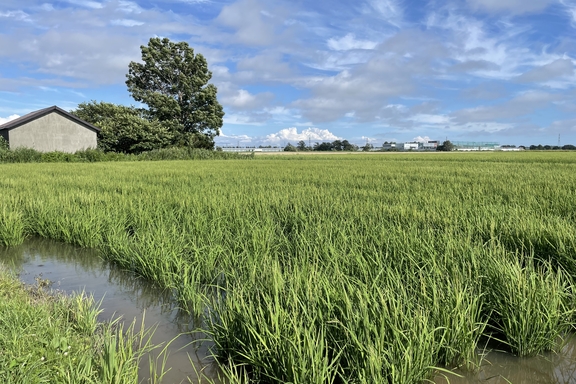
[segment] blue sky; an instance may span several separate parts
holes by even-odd
[[[331,141],[341,137],[356,143],[417,140],[496,141],[504,145],[557,144],[559,134],[562,144],[576,144],[576,0],[319,0],[315,1],[213,0],[62,0],[56,1],[2,0],[0,7],[0,122],[52,105],[73,110],[80,102],[93,100],[135,105],[124,84],[129,62],[140,60],[140,46],[157,36],[185,42],[207,58],[225,115],[222,134],[216,141],[221,145],[283,145],[301,140]]]

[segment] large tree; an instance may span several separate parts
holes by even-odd
[[[147,46],[141,46],[142,58],[142,63],[130,62],[126,82],[129,91],[135,100],[148,105],[151,118],[164,122],[169,121],[175,123],[176,131],[176,144],[209,147],[214,145],[213,138],[219,134],[223,121],[224,111],[217,99],[217,89],[213,84],[209,84],[212,75],[208,68],[206,59],[200,54],[194,54],[194,50],[185,42],[172,43],[169,39],[151,38]]]

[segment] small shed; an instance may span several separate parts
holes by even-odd
[[[97,147],[97,134],[100,129],[82,120],[68,112],[56,106],[52,106],[28,114],[6,123],[0,126],[0,136],[8,141],[10,149],[15,149],[20,147],[31,148],[43,152],[58,151],[72,153],[81,150]]]

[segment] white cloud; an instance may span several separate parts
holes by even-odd
[[[368,49],[366,50],[374,49],[378,43],[373,41],[356,39],[354,34],[350,33],[339,39],[332,38],[327,41],[327,44],[330,49],[337,51],[343,51],[357,49]]]
[[[12,11],[0,12],[0,18],[12,18],[18,21],[31,22],[32,22],[30,15],[25,12],[21,10],[17,10],[19,11]]]
[[[414,137],[412,141],[415,142],[420,142],[425,143],[431,141],[430,137],[426,136],[422,137],[423,136],[416,136],[418,137]]]
[[[292,106],[300,109],[304,117],[316,123],[333,121],[353,114],[355,122],[375,122],[391,98],[410,96],[417,90],[420,84],[419,79],[434,75],[438,70],[438,63],[445,58],[447,50],[440,40],[433,36],[417,30],[406,30],[398,33],[381,44],[366,61],[349,69],[340,71],[337,75],[314,78],[305,86],[312,91],[312,96],[295,101]]]
[[[39,86],[38,88],[44,91],[51,92],[59,93],[60,91],[56,88],[49,87],[45,86]]]
[[[523,74],[516,79],[520,82],[545,82],[561,76],[569,76],[574,74],[574,65],[571,59],[558,59],[546,64],[542,66],[536,67]]]
[[[399,28],[403,22],[404,17],[404,13],[402,8],[398,0],[368,0],[367,2],[370,7],[366,12],[366,13],[375,11],[378,16],[382,19],[391,24]]]
[[[67,0],[68,3],[81,6],[92,9],[101,9],[105,6],[101,3],[96,1],[86,0]]]
[[[142,22],[130,19],[114,19],[116,20],[111,20],[111,25],[130,27],[139,26],[144,24],[144,22]]]
[[[413,122],[424,124],[445,124],[449,123],[450,119],[448,116],[444,115],[422,114],[416,114],[414,115],[409,117],[408,120],[415,121]]]
[[[469,5],[474,9],[478,10],[478,9],[490,12],[509,12],[513,14],[518,14],[541,11],[551,4],[556,2],[556,0],[468,0]]]
[[[137,3],[130,1],[119,1],[117,10],[128,14],[131,13],[139,14],[143,12],[143,10]]]
[[[551,124],[549,128],[554,134],[559,133],[576,133],[576,119],[569,119],[567,120],[563,120],[555,121]],[[576,145],[576,142],[572,142],[568,143],[564,143],[567,144],[571,144]]]
[[[236,91],[231,93],[229,92],[224,94],[221,98],[222,105],[226,107],[230,107],[243,110],[246,109],[255,109],[260,108],[264,105],[268,103],[274,96],[272,93],[268,92],[256,94],[252,94],[246,90],[240,89]],[[222,88],[221,91],[222,94]]]
[[[277,38],[276,19],[271,12],[264,12],[264,6],[257,0],[240,0],[230,5],[224,6],[217,19],[218,22],[225,26],[235,30],[232,39],[243,44],[255,46],[269,45],[275,42]],[[284,23],[282,18],[278,23]]]
[[[571,19],[571,23],[572,27],[576,28],[576,4],[566,4],[566,2],[561,0],[561,3],[566,6],[566,10]]]
[[[367,143],[372,143],[380,141],[378,138],[373,138],[365,136],[361,136],[362,141],[366,142]]]
[[[470,133],[479,132],[494,133],[514,129],[517,125],[510,123],[501,123],[493,121],[486,121],[484,122],[471,122],[463,124],[453,124],[449,126],[444,127],[447,131],[459,132],[465,137]]]
[[[277,143],[288,141],[289,142],[297,142],[302,140],[308,142],[309,140],[313,142],[320,141],[328,141],[341,140],[342,138],[335,135],[327,129],[322,129],[311,127],[298,132],[297,127],[283,129],[275,133],[267,135],[264,142]]]
[[[49,12],[54,10],[55,9],[53,5],[49,3],[43,3],[40,7],[40,9],[44,10]]]
[[[5,118],[1,117],[0,118],[0,125],[4,124],[10,121],[20,117],[19,115],[15,114],[14,114]]]
[[[469,108],[457,111],[452,114],[456,121],[461,123],[476,122],[483,122],[515,118],[531,114],[536,110],[549,107],[551,103],[559,99],[558,95],[540,91],[528,91],[519,94],[511,100],[497,105]]]
[[[220,131],[219,140],[217,140],[221,142],[223,141],[240,142],[245,143],[250,142],[254,139],[252,137],[244,134],[238,135],[231,134],[229,135],[225,134],[223,130],[220,130]]]

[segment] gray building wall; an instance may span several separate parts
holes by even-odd
[[[47,115],[10,130],[8,132],[10,148],[13,149],[21,147],[32,148],[42,152],[59,151],[71,153],[84,149],[97,147],[97,133],[55,112]]]

